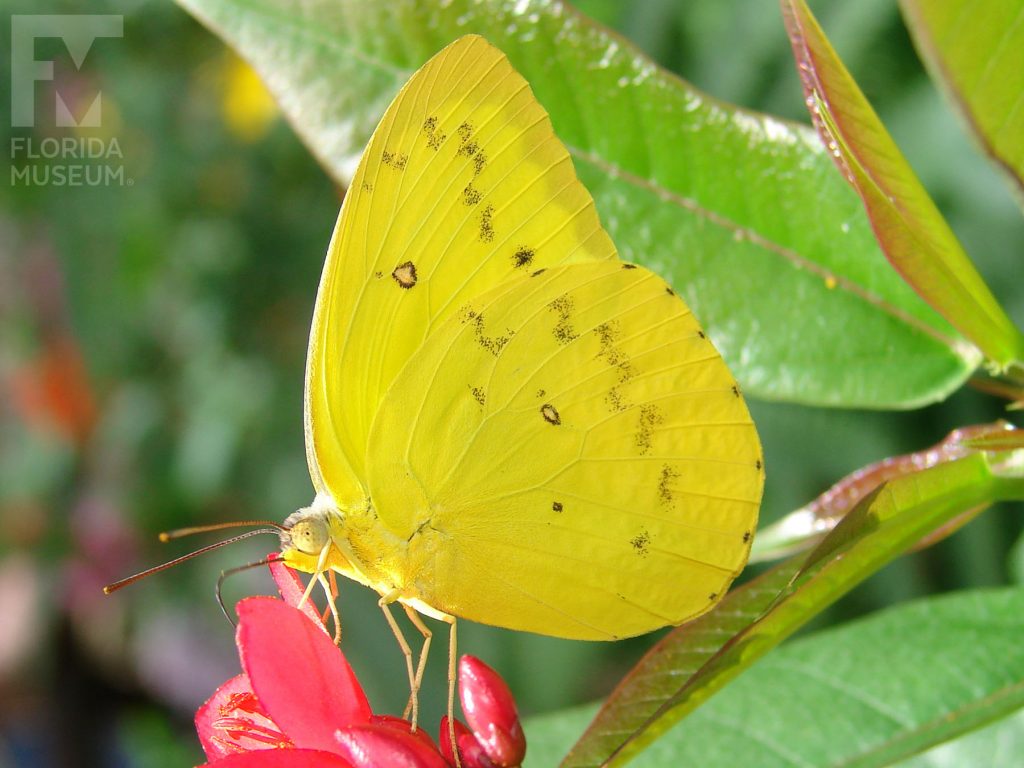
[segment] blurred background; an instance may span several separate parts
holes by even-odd
[[[277,547],[272,538],[239,544],[105,597],[102,585],[186,551],[189,543],[159,544],[155,534],[168,528],[254,517],[280,519],[311,500],[301,425],[304,355],[319,272],[343,192],[335,187],[279,115],[257,78],[211,34],[173,4],[146,1],[4,3],[4,24],[16,13],[123,14],[123,36],[96,40],[80,70],[59,38],[37,41],[35,58],[54,60],[54,79],[36,85],[36,127],[17,128],[3,118],[4,147],[24,138],[99,138],[105,155],[83,163],[113,169],[114,177],[101,185],[0,182],[0,766],[181,766],[203,761],[190,719],[197,706],[239,669],[232,629],[213,600],[220,570],[255,560]],[[832,40],[1013,319],[1024,322],[1020,260],[1024,250],[1024,223],[1002,180],[988,167],[925,75],[892,0],[811,3]],[[718,98],[806,123],[802,99],[775,0],[580,0],[579,10],[627,36],[655,59]],[[769,469],[763,520],[774,520],[811,499],[839,477],[871,461],[931,445],[953,428],[1006,416],[1001,402],[967,389],[942,404],[909,413],[838,412],[752,402]],[[505,674],[527,716],[602,696],[653,641],[652,636],[615,644],[585,644],[516,634],[462,622],[459,649],[482,657]],[[994,509],[940,545],[896,562],[836,606],[819,624],[843,621],[914,596],[1022,579],[1021,509]],[[368,589],[342,584],[345,650],[377,710],[400,713],[408,692],[403,661]],[[422,700],[430,731],[444,709],[444,642],[434,654]],[[102,92],[102,125],[96,128],[55,128],[54,90],[77,116]],[[249,571],[226,582],[225,601],[274,590],[267,574]],[[10,57],[4,57],[2,80],[10,84]]]

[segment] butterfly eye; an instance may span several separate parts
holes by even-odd
[[[319,554],[327,542],[328,538],[327,526],[324,520],[319,518],[309,518],[299,521],[292,525],[288,532],[291,546],[300,552],[313,555]]]

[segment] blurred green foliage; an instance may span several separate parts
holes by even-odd
[[[255,516],[279,520],[311,498],[300,425],[306,338],[320,267],[342,196],[281,118],[268,119],[253,85],[222,43],[177,7],[156,2],[8,4],[7,13],[104,13],[124,15],[123,38],[97,40],[79,71],[58,39],[39,41],[35,58],[55,60],[55,80],[36,85],[37,122],[31,130],[0,123],[5,148],[17,137],[96,136],[119,145],[126,184],[84,187],[0,184],[0,750],[0,765],[179,765],[202,760],[190,715],[219,682],[238,672],[232,631],[211,596],[220,569],[257,559],[275,547],[271,540],[218,553],[105,599],[101,585],[184,551],[155,542],[158,530]],[[833,42],[1011,316],[1024,321],[1024,288],[1016,278],[1024,235],[1019,209],[925,76],[892,2],[814,3]],[[647,0],[637,3],[585,0],[579,10],[627,36],[658,61],[720,99],[806,122],[802,96],[774,0]],[[764,520],[777,519],[863,464],[934,443],[953,427],[1003,417],[1002,403],[966,390],[942,404],[907,414],[841,412],[751,402],[769,461]],[[522,635],[462,623],[460,649],[485,658],[507,676],[526,714],[561,707],[602,695],[652,641],[648,638],[601,646]],[[1022,531],[1019,518],[997,509],[930,550],[898,560],[838,605],[827,620],[846,619],[913,596],[1007,581],[1011,578],[1008,552]],[[341,585],[347,653],[378,710],[400,712],[407,691],[402,659],[367,589]],[[76,133],[53,128],[53,89],[81,113],[98,89],[102,93],[103,125]],[[444,653],[434,653],[423,698],[426,723],[435,723],[444,705]],[[265,575],[250,573],[228,581],[226,600],[273,589]],[[0,77],[10,83],[10,60],[2,56]]]

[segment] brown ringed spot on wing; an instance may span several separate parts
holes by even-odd
[[[549,403],[545,403],[540,407],[540,412],[545,421],[553,425],[560,425],[561,423],[560,415],[555,407]]]
[[[423,133],[426,135],[428,146],[436,151],[440,149],[442,144],[448,136],[438,129],[438,120],[436,116],[428,116],[424,121],[422,128]]]
[[[368,193],[372,193],[374,188],[373,184],[368,181],[363,181],[361,185],[362,190]]]
[[[636,446],[639,453],[644,456],[650,451],[653,441],[653,435],[655,428],[664,422],[664,416],[659,408],[652,404],[643,404],[638,408],[639,414],[637,430],[634,436]]]
[[[622,268],[623,269],[629,270],[636,269],[637,265],[629,263],[623,263]]]
[[[557,319],[552,331],[554,337],[558,343],[564,345],[573,341],[579,337],[572,325],[571,319],[574,308],[574,301],[568,294],[564,294],[551,301],[548,305],[548,310],[556,314]]]
[[[484,327],[484,315],[472,311],[468,319],[471,319],[474,325],[474,335],[477,342],[482,348],[490,352],[497,358],[503,348],[511,339],[514,334],[513,329],[507,329],[503,335],[489,336]]]
[[[481,212],[478,235],[481,242],[490,242],[494,240],[495,234],[493,223],[493,217],[495,209],[493,205],[487,205]]]
[[[413,287],[417,281],[417,273],[415,265],[410,261],[406,261],[395,268],[391,275],[400,287],[407,290]]]
[[[463,190],[463,196],[462,200],[465,205],[469,206],[473,206],[479,203],[482,199],[482,193],[470,183]]]
[[[529,266],[532,262],[535,255],[535,250],[525,245],[520,245],[515,252],[513,256],[513,264],[514,268],[521,268]]]
[[[662,506],[669,507],[674,506],[674,490],[672,486],[673,482],[680,477],[680,473],[669,464],[664,464],[660,474],[657,490],[657,495]]]
[[[563,504],[558,501],[554,501],[552,505],[552,510],[557,513],[561,513],[563,510]]]
[[[408,159],[408,155],[401,153],[394,153],[388,150],[384,150],[382,156],[382,163],[387,166],[399,171],[403,171],[407,165]]]
[[[480,406],[484,406],[486,398],[485,392],[483,388],[478,386],[470,386],[471,393],[474,398]]]
[[[649,533],[645,530],[641,530],[641,532],[630,540],[630,544],[638,556],[647,556],[649,553],[649,547],[651,539]]]

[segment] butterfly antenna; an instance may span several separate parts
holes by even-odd
[[[216,592],[216,599],[225,617],[233,627],[237,624],[228,611],[222,595],[222,586],[227,577],[231,576],[246,570],[262,566],[267,565],[271,562],[271,558],[267,557],[255,562],[248,563],[248,564],[227,569],[222,571],[217,581]]]
[[[162,564],[148,569],[103,587],[104,594],[109,594],[153,574],[158,573],[201,555],[219,548],[256,535],[267,534],[277,535],[285,528],[275,523],[265,523],[259,521],[254,524],[268,524],[274,526],[249,531],[219,542],[206,546]],[[165,534],[161,534],[161,539],[166,541],[188,534],[182,532],[203,532],[241,525],[253,524],[255,523],[228,523],[189,529],[181,529]]]
[[[284,526],[276,522],[267,520],[252,520],[248,521],[236,521],[181,528],[159,533],[158,538],[163,542],[168,542],[172,540],[196,534],[211,532],[237,527],[265,526],[273,528],[279,531],[285,531]]]

